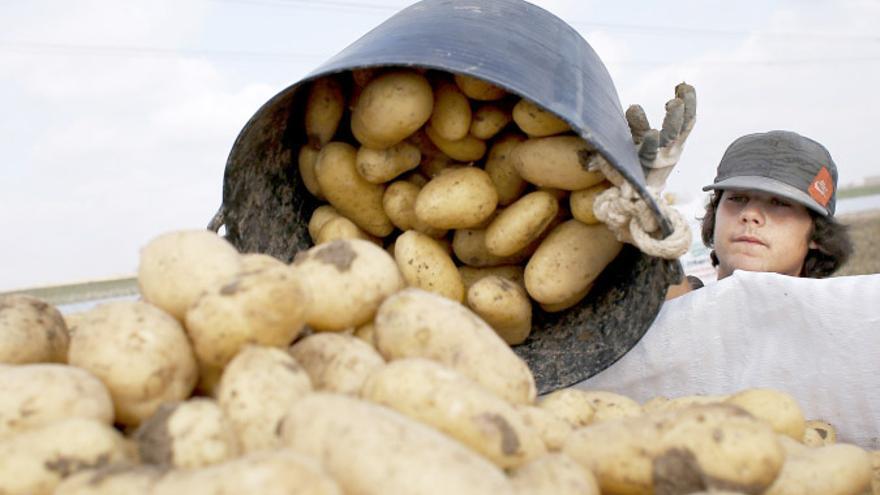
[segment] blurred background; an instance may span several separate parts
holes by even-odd
[[[0,0],[0,281],[0,291],[133,276],[140,246],[169,229],[204,228],[220,204],[225,160],[240,129],[264,102],[305,75],[378,24],[413,2],[396,0],[76,0]],[[880,169],[875,162],[877,116],[880,112],[880,3],[872,0],[746,0],[738,2],[691,0],[637,1],[543,0],[533,2],[562,18],[581,33],[604,61],[615,83],[623,107],[641,103],[656,128],[661,124],[664,106],[681,80],[696,86],[699,101],[696,126],[667,185],[668,196],[694,225],[694,247],[683,260],[687,271],[711,279],[696,225],[706,198],[700,187],[712,181],[717,163],[730,141],[745,133],[788,128],[819,141],[830,150],[840,170],[841,199],[837,209],[858,238],[859,259],[846,273],[880,272],[877,250],[880,245]]]

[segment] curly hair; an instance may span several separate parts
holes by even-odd
[[[807,278],[825,278],[831,275],[845,263],[851,254],[853,249],[847,226],[837,222],[831,217],[822,216],[811,209],[807,209],[812,219],[812,227],[808,240],[813,242],[819,247],[809,249],[804,261],[800,276]],[[710,249],[714,247],[713,239],[714,235],[716,211],[721,199],[722,191],[713,191],[705,210],[705,214],[701,221],[701,235],[703,243]],[[714,268],[720,263],[713,248],[709,255]]]

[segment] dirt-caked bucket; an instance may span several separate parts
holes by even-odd
[[[408,67],[466,75],[487,81],[520,98],[531,100],[565,121],[574,133],[588,142],[620,173],[651,207],[665,234],[671,229],[647,190],[644,175],[614,84],[601,60],[586,41],[569,25],[546,11],[521,0],[424,0],[400,11],[303,78],[268,100],[248,121],[234,143],[226,165],[221,208],[211,225],[215,230],[225,225],[225,237],[243,252],[266,253],[287,261],[312,244],[307,228],[311,214],[321,203],[307,191],[298,171],[297,158],[300,148],[308,143],[304,126],[304,108],[310,83],[325,76],[346,73],[356,69]],[[682,276],[679,263],[649,256],[627,244],[617,257],[605,268],[586,297],[573,308],[548,314],[534,304],[533,329],[526,341],[513,347],[534,372],[540,394],[572,385],[607,368],[632,348],[653,322],[663,302],[667,287]]]

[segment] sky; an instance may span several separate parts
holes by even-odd
[[[0,0],[0,291],[135,274],[140,247],[166,231],[204,227],[221,203],[223,171],[232,143],[250,117],[275,94],[293,84],[374,27],[413,2],[400,0]],[[662,122],[664,104],[682,80],[697,88],[697,123],[666,188],[684,202],[702,201],[701,186],[711,182],[718,162],[728,144],[741,134],[774,129],[791,129],[824,143],[840,169],[840,185],[856,185],[880,172],[875,160],[880,97],[880,2],[873,0],[745,0],[737,2],[706,0],[629,1],[545,0],[532,2],[562,18],[585,38],[608,68],[623,106],[642,104],[655,128]]]

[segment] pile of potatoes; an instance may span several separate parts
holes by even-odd
[[[659,397],[642,404],[612,392],[566,388],[538,398],[529,368],[483,319],[459,302],[407,284],[392,256],[373,242],[357,239],[337,240],[302,251],[290,265],[261,254],[240,254],[222,238],[208,231],[182,231],[160,235],[142,248],[138,276],[142,298],[105,303],[80,313],[61,315],[56,308],[30,296],[0,297],[0,494],[72,495],[259,494],[511,495],[740,493],[745,494],[880,494],[880,453],[837,442],[833,426],[823,421],[807,421],[796,401],[781,391],[750,388],[727,396]]]
[[[623,244],[592,214],[595,197],[611,185],[595,165],[604,159],[588,142],[575,134],[566,122],[532,102],[479,79],[446,72],[394,67],[382,69],[363,69],[325,77],[309,82],[303,112],[305,136],[298,152],[298,168],[303,186],[323,204],[315,209],[307,225],[314,245],[350,238],[370,240],[391,252],[408,286],[420,288],[463,303],[489,323],[509,345],[522,343],[530,333],[533,303],[552,313],[575,306],[586,296],[598,275],[619,253]]]

